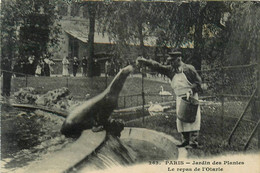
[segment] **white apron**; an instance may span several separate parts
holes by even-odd
[[[177,74],[177,72],[174,76],[171,83],[171,87],[172,87],[176,95],[176,113],[178,113],[179,108],[181,99],[180,95],[181,96],[187,95],[185,94],[190,91],[191,91],[191,85],[192,85],[188,80],[186,76],[183,72]],[[177,118],[176,122],[177,124],[177,130],[178,132],[182,132],[199,131],[200,129],[201,118],[200,105],[198,108],[196,117],[195,122],[191,123],[186,123],[181,121]],[[196,99],[198,99],[198,95],[197,93],[192,96]]]

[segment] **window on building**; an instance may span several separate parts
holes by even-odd
[[[72,3],[71,6],[71,16],[76,17],[76,16],[80,16],[80,9],[81,5],[78,3]]]
[[[58,14],[61,16],[67,16],[68,14],[68,5],[65,3],[58,3]]]
[[[88,18],[88,10],[86,5],[84,5],[83,8],[83,16],[84,18]]]
[[[78,57],[79,47],[78,39],[75,38],[71,36],[69,36],[69,56],[70,58],[77,57]]]

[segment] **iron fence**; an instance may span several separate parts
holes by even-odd
[[[240,127],[240,131],[252,131],[249,141],[255,132],[259,123],[258,106],[256,102],[259,96],[257,94],[257,72],[258,74],[257,64],[249,64],[251,65],[229,66],[199,71],[202,78],[204,91],[200,98],[202,101],[202,112],[206,112],[210,116],[221,117],[222,127],[226,127],[225,123],[229,123],[229,129],[222,129],[223,139],[229,138],[230,142],[232,137],[234,141],[240,140],[234,138],[236,132]],[[76,99],[85,99],[88,93],[78,93],[77,87],[99,87],[100,91],[104,90],[108,84],[112,79],[108,80],[107,75],[101,78],[99,77],[94,78],[99,82],[96,85],[92,82],[80,83],[82,78],[66,77],[37,77],[20,73],[10,72],[21,77],[12,77],[12,83],[13,87],[12,92],[16,92],[19,88],[28,87],[35,87],[37,91],[45,92],[57,88],[66,87],[73,92]],[[157,93],[146,93],[142,86],[142,92],[128,95],[120,95],[118,101],[118,109],[125,108],[148,105],[151,102],[156,103],[173,101],[175,100],[174,96],[162,96]],[[156,73],[149,73],[146,75],[136,75],[136,77],[162,82],[167,82],[164,76],[157,75]],[[243,119],[250,122],[252,125],[238,123]],[[248,139],[244,138],[242,142],[248,142]],[[232,133],[228,135],[227,131],[231,131]],[[93,79],[84,78],[85,79],[90,81]],[[231,120],[227,122],[227,118]],[[93,93],[94,95],[99,93]]]

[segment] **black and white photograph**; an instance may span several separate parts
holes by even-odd
[[[0,130],[0,173],[87,173],[91,172],[110,173],[124,172],[149,173],[190,173],[197,172],[214,173],[231,173],[260,172],[260,99],[260,1],[208,1],[176,0],[55,0],[0,0],[0,52],[1,68],[0,113],[1,117]]]

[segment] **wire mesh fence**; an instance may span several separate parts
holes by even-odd
[[[256,93],[257,85],[257,64],[249,64],[251,65],[232,66],[228,66],[215,69],[206,70],[201,72],[202,79],[205,84],[207,88],[204,94],[214,96],[212,101],[207,100],[207,106],[202,106],[202,111],[206,112],[211,115],[218,117],[220,117],[222,132],[223,139],[228,139],[228,143],[235,143],[247,146],[247,143],[250,141],[254,131],[253,131],[256,126],[259,119],[258,115],[256,113],[256,108],[255,104],[256,96],[254,93]],[[253,143],[257,143],[257,138],[253,138]]]
[[[226,116],[236,117],[240,116],[244,109],[250,97],[257,88],[257,68],[256,64],[250,64],[252,65],[234,66],[225,67],[209,70],[201,71],[201,75],[203,82],[207,89],[204,91],[204,95],[211,96],[217,102],[212,103],[212,107],[216,109],[222,109],[222,112],[217,115],[222,115],[226,114]],[[250,106],[246,115],[246,118],[250,119],[250,118],[254,117],[254,110],[251,110]]]
[[[247,101],[250,96],[257,87],[257,71],[256,64],[250,64],[252,65],[234,66],[224,67],[206,70],[199,71],[203,81],[203,85],[204,89],[203,96],[207,98],[208,101],[215,100],[221,101],[222,98],[225,103],[224,107],[225,106],[230,107],[237,107],[241,108],[244,102]],[[72,77],[56,77],[57,75],[53,77],[44,77],[46,76],[36,77],[31,75],[20,73],[11,73],[16,74],[12,76],[20,76],[18,77],[12,77],[12,84],[12,92],[16,92],[19,88],[28,87],[34,87],[39,90],[43,92],[47,90],[55,89],[61,87],[66,87],[73,91],[78,89],[74,87],[86,87],[86,85],[92,85],[88,87],[95,85],[92,83],[87,83],[93,79],[98,83],[94,86],[104,90],[105,88],[112,79],[108,79],[106,74],[103,78],[97,77],[88,79],[81,77],[76,78]],[[142,92],[126,95],[120,95],[118,107],[123,108],[142,105]],[[150,102],[166,102],[175,100],[173,96],[164,96],[154,92],[145,92],[144,90],[145,94],[145,100],[146,104]],[[145,78],[147,79],[165,83],[169,81],[163,76],[159,75],[155,73],[148,73]],[[78,95],[80,96],[74,95],[78,98],[84,99],[83,95],[87,94],[89,93],[85,93]],[[136,76],[140,77],[142,76],[137,74]],[[88,82],[79,82],[83,80]],[[78,82],[78,85],[75,84]]]
[[[257,79],[257,73],[256,64],[249,64],[251,65],[231,66],[221,67],[219,68],[201,71],[201,75],[204,83],[205,83],[207,88],[206,93],[210,95],[222,95],[234,97],[246,97],[250,96],[256,87]]]
[[[201,97],[201,105],[202,115],[212,116],[217,121],[216,124],[221,124],[221,128],[223,139],[228,139],[232,132],[232,142],[240,143],[244,143],[248,141],[248,136],[253,135],[251,133],[255,128],[259,118],[257,114],[255,103],[256,96],[252,96],[253,93],[257,88],[257,64],[249,64],[251,65],[229,66],[206,70],[199,71],[202,78],[204,91]],[[103,75],[103,77],[87,78],[83,77],[37,77],[23,74],[19,74],[12,78],[12,93],[24,87],[33,87],[41,93],[58,88],[65,87],[69,88],[75,99],[83,100],[87,99],[88,91],[94,88],[96,89],[92,96],[96,95],[106,88],[107,84],[112,80],[111,76],[108,80],[107,75]],[[173,102],[176,97],[170,95],[166,96],[161,95],[157,92],[145,92],[140,90],[140,92],[135,92],[134,94],[120,95],[118,101],[118,109],[142,106],[143,104],[167,102]],[[152,73],[150,74],[144,75],[145,79],[166,83],[169,81],[165,77]],[[234,129],[240,119],[242,120],[240,124]],[[142,92],[144,92],[144,97],[145,101],[143,103]],[[256,138],[253,138],[253,143],[257,143]],[[139,78],[143,75],[138,74],[135,77]],[[81,90],[79,93],[79,88],[86,88],[86,90]],[[236,136],[245,136],[242,138],[236,138]],[[141,79],[140,81],[140,89],[141,87]]]
[[[141,94],[127,95],[119,96],[118,104],[118,108],[124,108],[135,107],[142,106],[142,94],[140,93]],[[166,95],[160,95],[157,93],[145,93],[145,103],[148,104],[157,103],[170,102],[175,100],[174,96]]]

